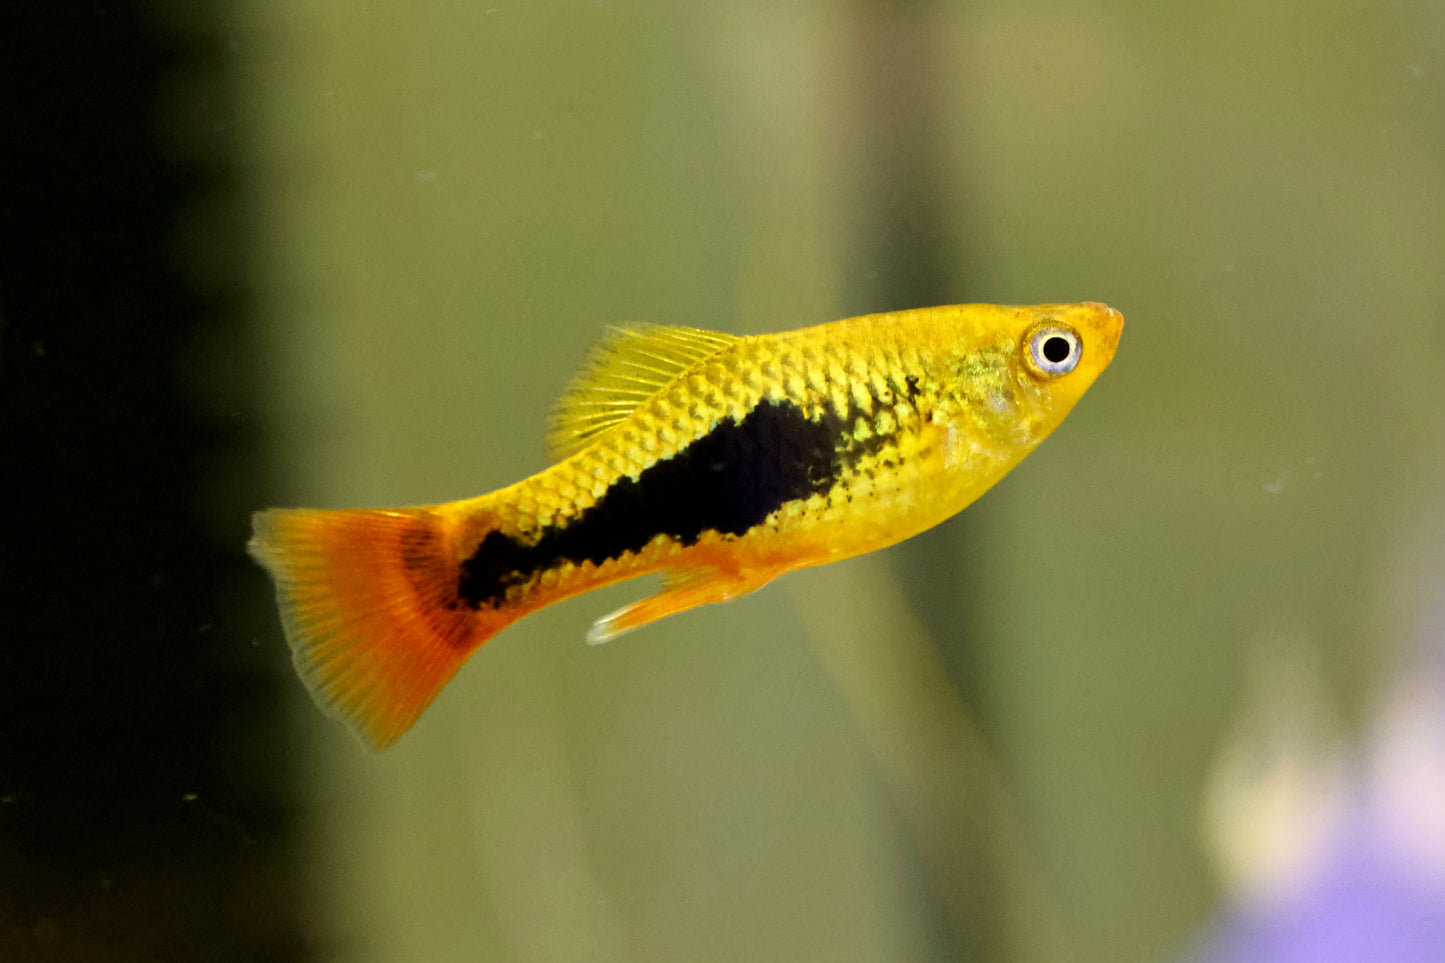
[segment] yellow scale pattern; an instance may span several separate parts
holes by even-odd
[[[696,365],[639,408],[616,429],[571,458],[507,490],[502,528],[530,542],[548,528],[564,527],[594,506],[620,478],[635,479],[650,465],[678,454],[726,419],[740,422],[760,401],[791,402],[812,420],[828,414],[852,426],[839,444],[853,443],[864,452],[846,463],[830,491],[783,504],[752,539],[792,539],[795,552],[805,531],[820,561],[868,550],[883,536],[894,542],[956,512],[961,492],[986,486],[1015,460],[1011,451],[1037,434],[1041,419],[1022,415],[1013,401],[1015,339],[965,352],[920,350],[919,326],[900,314],[840,322],[790,334],[742,338]],[[595,569],[633,571],[677,555],[685,547],[664,534],[641,552],[617,559],[615,565],[561,562],[541,577],[548,588],[595,576]],[[954,463],[950,472],[940,467],[946,459]]]

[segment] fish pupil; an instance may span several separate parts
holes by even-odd
[[[1042,347],[1042,353],[1049,362],[1057,364],[1066,360],[1072,351],[1072,347],[1068,340],[1059,336],[1054,336],[1046,339]]]

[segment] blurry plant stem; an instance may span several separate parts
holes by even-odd
[[[983,737],[954,692],[932,638],[906,602],[881,553],[792,580],[790,586],[816,656],[845,701],[899,811],[909,828],[959,959],[999,961],[1060,961],[1066,958],[1055,918],[1045,911],[1036,874],[1031,873],[1019,830],[1012,817],[1002,778]]]

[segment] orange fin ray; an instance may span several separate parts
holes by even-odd
[[[788,568],[770,569],[746,573],[732,572],[709,567],[672,570],[665,575],[662,591],[630,604],[595,621],[586,635],[588,645],[600,645],[628,632],[664,618],[707,604],[730,600],[758,589]]]
[[[458,565],[440,515],[426,509],[332,511],[274,508],[253,516],[254,534],[247,548],[274,578],[285,633],[297,671],[319,707],[347,723],[370,749],[382,750],[407,731],[472,652],[517,615],[479,611],[458,603]]]

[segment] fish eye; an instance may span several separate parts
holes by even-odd
[[[1081,357],[1081,343],[1077,334],[1070,328],[1054,323],[1046,323],[1035,328],[1028,336],[1026,360],[1034,373],[1043,377],[1056,378],[1073,371]]]

